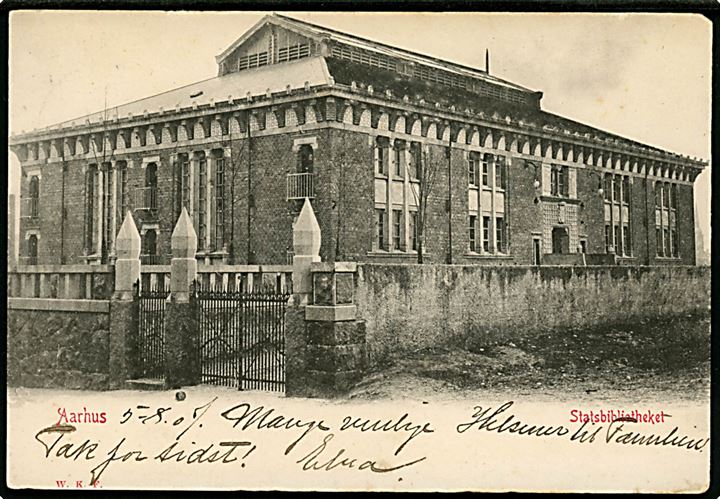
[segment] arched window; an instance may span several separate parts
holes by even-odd
[[[39,179],[37,176],[33,176],[30,180],[29,187],[30,209],[30,216],[33,218],[38,218],[39,214]]]
[[[157,166],[154,162],[147,165],[145,172],[145,207],[149,209],[157,209]]]
[[[28,249],[29,265],[37,265],[38,249],[38,240],[37,235],[33,234],[28,237],[27,243],[28,245]]]
[[[314,165],[314,154],[312,146],[308,144],[304,144],[300,146],[298,153],[298,173],[313,173]]]

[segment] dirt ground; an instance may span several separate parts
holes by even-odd
[[[559,400],[597,399],[646,400],[706,400],[710,395],[710,321],[709,314],[622,326],[556,331],[499,345],[487,346],[470,338],[442,347],[410,352],[392,361],[383,369],[368,376],[355,386],[350,395],[354,399],[395,398],[451,399],[512,394]]]

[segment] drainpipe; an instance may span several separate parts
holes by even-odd
[[[452,180],[451,157],[452,132],[449,135],[449,140],[447,149],[448,185],[448,260],[448,264],[453,264],[453,252],[452,229]]]
[[[248,196],[247,219],[247,263],[250,264],[254,263],[254,258],[252,257],[251,230],[251,211],[254,206],[254,198],[252,194],[252,184],[251,180],[252,168],[252,160],[251,156],[252,152],[251,135],[251,113],[249,110],[247,117],[247,138],[248,144],[247,159],[248,169],[247,186]]]
[[[648,168],[646,164],[645,169],[645,183],[644,187],[645,195],[645,212],[646,234],[646,265],[650,266],[650,227],[649,220],[648,193]]]

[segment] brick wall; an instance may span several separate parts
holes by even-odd
[[[157,254],[170,258],[170,237],[176,220],[172,158],[175,154],[230,147],[232,159],[226,159],[225,241],[229,250],[231,239],[235,252],[234,263],[286,264],[288,250],[292,250],[292,225],[302,202],[286,202],[286,174],[296,172],[297,158],[292,146],[295,138],[316,137],[317,143],[314,158],[316,195],[313,204],[322,232],[321,258],[326,261],[338,260],[416,262],[415,254],[371,255],[374,236],[373,134],[329,127],[312,131],[272,135],[259,135],[252,137],[252,207],[248,193],[248,150],[246,138],[132,154],[128,159],[128,191],[131,210],[134,192],[145,184],[145,169],[141,167],[143,156],[159,155],[157,213],[133,210],[138,230],[153,223],[158,225]],[[510,257],[469,255],[467,172],[466,151],[454,146],[451,154],[452,182],[452,218],[453,262],[491,265],[531,264],[533,260],[533,236],[543,233],[542,202],[535,204],[534,199],[541,194],[533,185],[535,178],[534,167],[525,168],[523,160],[515,159],[508,163],[508,209],[506,216]],[[43,165],[41,185],[39,262],[47,263],[73,263],[83,263],[85,212],[85,179],[82,169],[87,161],[69,161],[65,181],[66,220],[60,224],[62,181],[61,162]],[[445,145],[430,145],[427,156],[428,167],[437,170],[427,212],[425,253],[427,262],[446,263],[448,258],[448,161]],[[568,215],[577,216],[577,235],[587,239],[587,253],[605,253],[603,202],[597,195],[598,182],[597,173],[577,168],[577,195],[583,206],[567,206]],[[655,261],[652,183],[636,177],[631,194],[633,258],[625,263],[646,264],[678,264],[680,260]],[[694,219],[692,186],[681,186],[679,190],[679,232],[682,263],[694,263]],[[24,218],[21,222],[21,255],[26,254],[25,230],[32,227]],[[645,187],[651,190],[647,200],[651,224],[648,248]],[[549,252],[548,237],[545,233],[542,252]],[[22,193],[27,195],[28,179],[23,178]],[[117,229],[122,222],[123,214],[117,213]],[[255,255],[248,255],[248,236],[251,250]],[[250,229],[248,233],[248,212],[250,208]]]

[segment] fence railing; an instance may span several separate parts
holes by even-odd
[[[156,187],[140,187],[135,189],[134,194],[133,207],[137,210],[156,210],[158,203],[158,191]]]
[[[292,173],[294,174],[287,174],[286,187],[287,200],[299,200],[307,198],[311,199],[315,197],[314,192],[314,173]]]
[[[197,280],[199,285],[206,289],[208,288],[226,291],[234,291],[250,293],[259,292],[292,293],[292,265],[204,265],[200,264],[198,268]],[[154,289],[158,286],[169,286],[171,265],[141,265],[141,289]]]
[[[112,267],[108,265],[20,265],[8,270],[8,297],[35,298],[82,299],[102,300],[109,299],[114,291],[114,273]]]

